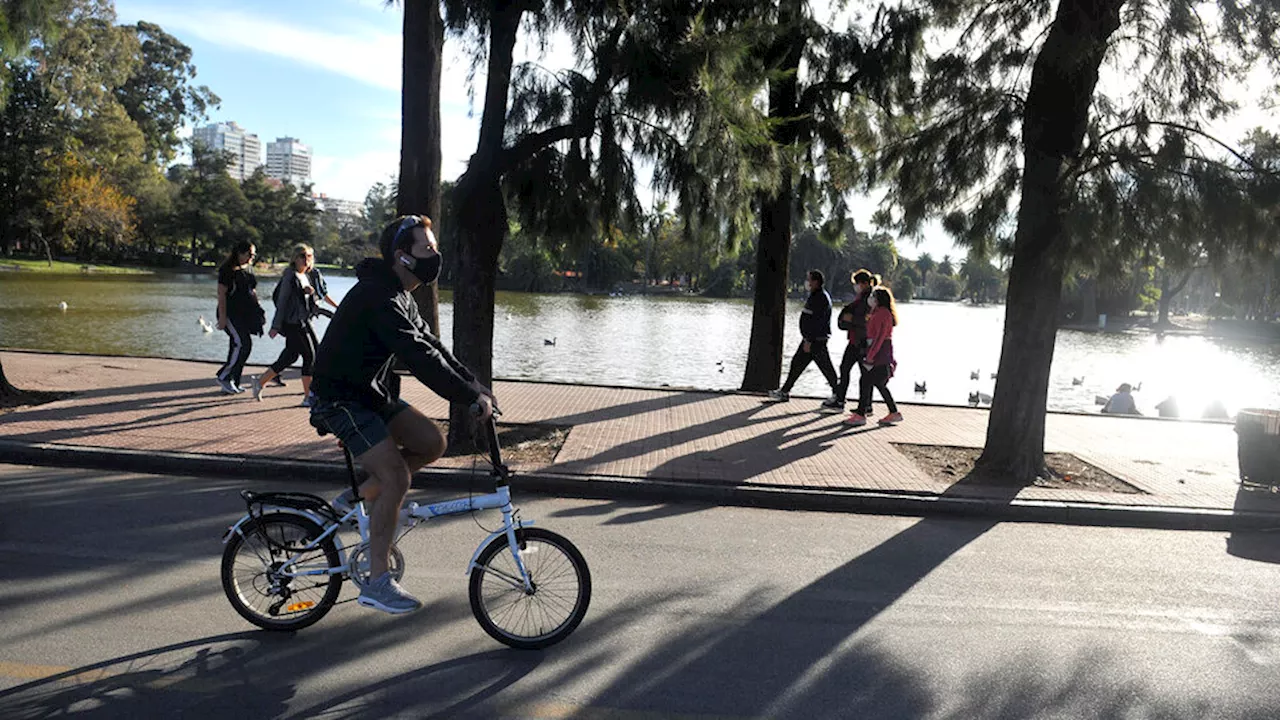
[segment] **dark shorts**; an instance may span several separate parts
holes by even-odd
[[[311,410],[311,424],[318,429],[334,434],[357,458],[391,435],[387,425],[395,416],[410,406],[403,399],[396,399],[376,410],[370,409],[365,405],[355,401],[335,401],[317,400]]]

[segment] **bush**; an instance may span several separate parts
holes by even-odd
[[[937,272],[930,275],[927,285],[927,298],[937,300],[952,301],[958,298],[960,292],[960,288],[958,283],[954,277]]]

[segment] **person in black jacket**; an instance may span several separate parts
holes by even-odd
[[[253,270],[253,261],[256,256],[256,247],[248,241],[239,241],[231,250],[228,256],[219,268],[217,286],[217,328],[226,332],[230,340],[227,361],[217,370],[216,377],[224,395],[245,392],[241,385],[243,369],[251,353],[253,335],[262,335],[265,322],[265,314],[258,300],[256,290],[257,280]]]
[[[366,259],[357,266],[358,281],[339,306],[320,345],[313,371],[311,422],[318,430],[335,434],[357,458],[369,477],[358,489],[368,511],[370,526],[370,582],[360,589],[359,604],[393,614],[412,612],[422,605],[398,585],[389,571],[389,553],[401,506],[409,488],[412,473],[442,456],[447,443],[439,428],[423,414],[399,398],[399,379],[392,370],[397,358],[416,379],[447,400],[477,406],[479,421],[487,420],[493,409],[493,394],[431,334],[410,294],[417,286],[437,280],[442,262],[429,219],[418,216],[404,216],[387,225],[381,236],[382,259]],[[343,513],[355,502],[349,489],[332,502]]]
[[[811,361],[817,364],[833,391],[833,395],[824,406],[833,401],[838,380],[828,352],[827,345],[830,335],[832,300],[824,288],[825,278],[820,270],[810,270],[807,277],[806,286],[810,293],[800,317],[801,343],[791,362],[789,375],[782,388],[769,393],[768,400],[772,402],[784,402],[789,400],[790,393],[799,377]]]
[[[837,328],[847,331],[848,342],[841,362],[839,380],[834,397],[830,403],[824,403],[824,408],[836,412],[843,412],[847,394],[851,381],[851,373],[854,366],[858,366],[861,375],[865,375],[866,370],[861,361],[865,356],[867,348],[867,318],[870,313],[868,299],[875,286],[879,284],[880,277],[865,269],[859,269],[852,274],[856,295],[855,300],[847,305],[841,310],[837,320]],[[870,407],[858,407],[855,414],[867,415],[872,411]]]
[[[305,243],[295,246],[290,266],[283,274],[273,295],[275,311],[269,335],[273,338],[282,334],[286,341],[286,346],[273,364],[261,375],[253,378],[253,393],[256,400],[261,401],[265,386],[279,375],[301,357],[301,380],[303,388],[302,406],[309,407],[313,404],[310,392],[315,355],[318,342],[310,319],[318,313],[318,303],[323,291],[322,286],[316,286],[312,272],[314,265],[314,250]]]

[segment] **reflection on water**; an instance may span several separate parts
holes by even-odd
[[[495,371],[500,377],[605,384],[733,389],[742,381],[751,315],[750,301],[638,296],[620,298],[499,293],[495,333]],[[216,313],[214,276],[166,275],[151,277],[64,277],[0,273],[0,346],[45,350],[219,360],[226,356],[226,335],[203,333],[197,318],[202,315],[212,323]],[[1061,331],[1058,338],[1050,390],[1050,409],[1096,412],[1095,395],[1109,395],[1120,382],[1143,383],[1136,396],[1141,410],[1150,415],[1163,397],[1177,395],[1184,417],[1198,417],[1206,404],[1220,398],[1231,411],[1250,406],[1280,407],[1280,348],[1187,337]],[[895,353],[900,364],[890,389],[900,398],[963,405],[972,391],[992,392],[1002,336],[1003,308],[919,302],[900,307],[901,323],[895,334]],[[283,349],[283,340],[256,338],[251,363],[266,365]],[[818,370],[812,366],[797,386],[796,393],[825,396],[828,392]],[[787,359],[800,340],[796,318],[802,304],[793,301],[787,309]],[[451,306],[444,292],[441,314],[443,337],[451,343]],[[340,300],[355,279],[330,276],[331,295]],[[273,279],[264,278],[259,288],[269,315]],[[929,393],[924,399],[912,394],[913,382],[927,382]],[[837,364],[844,342],[838,337],[831,345]],[[316,330],[323,334],[327,321],[321,319]],[[65,313],[57,309],[60,301],[69,304]]]

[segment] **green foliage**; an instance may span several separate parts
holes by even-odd
[[[834,296],[851,296],[854,292],[851,276],[854,271],[865,267],[880,276],[890,284],[898,271],[899,260],[896,245],[892,238],[883,234],[872,236],[847,225],[835,244],[823,242],[818,231],[811,228],[802,231],[796,235],[791,257],[789,279],[792,288],[801,288],[809,270],[820,269],[826,278],[826,288]]]
[[[930,278],[926,287],[926,295],[929,299],[947,301],[956,300],[960,294],[960,286],[955,277],[935,272]]]
[[[961,296],[977,304],[986,304],[998,302],[1003,298],[1005,289],[1003,273],[980,254],[971,252],[959,268],[959,275],[963,282]]]
[[[6,66],[11,72],[9,101],[0,111],[0,248],[8,255],[16,243],[38,236],[45,223],[45,203],[55,190],[57,177],[48,171],[49,163],[69,148],[70,139],[66,130],[64,117],[58,112],[55,100],[38,78],[37,68],[33,63],[13,61]]]
[[[914,273],[907,273],[905,272],[900,274],[891,285],[896,302],[907,302],[913,299],[916,293],[917,283]]]
[[[1150,253],[1163,258],[1173,267],[1190,267],[1211,249],[1255,242],[1275,244],[1280,238],[1264,237],[1255,212],[1276,205],[1275,174],[1256,157],[1256,144],[1214,138],[1207,129],[1236,109],[1227,94],[1233,84],[1245,85],[1252,69],[1280,61],[1280,44],[1275,43],[1280,7],[1266,1],[1209,5],[1188,1],[1125,3],[1120,28],[1112,37],[1103,69],[1104,78],[1093,98],[1083,149],[1069,164],[1067,211],[1072,257],[1085,270],[1106,254],[1119,255],[1119,261]],[[1034,63],[1058,3],[996,3],[949,0],[931,3],[939,27],[956,38],[928,60],[916,115],[898,122],[865,177],[888,180],[891,188],[885,214],[904,233],[916,235],[925,221],[936,217],[956,240],[985,254],[1012,251],[1014,199],[1021,188],[1024,106]]]
[[[204,119],[208,108],[218,106],[221,100],[206,87],[191,85],[196,75],[190,48],[153,23],[141,22],[122,29],[132,32],[140,44],[140,59],[126,81],[115,88],[115,97],[145,137],[145,161],[166,163],[172,161],[181,142],[178,132],[185,122],[194,124]]]
[[[117,26],[111,0],[72,0],[36,3],[11,1],[0,4],[0,43],[7,47],[0,76],[7,102],[0,111],[0,246],[7,255],[17,248],[30,251],[50,247],[89,256],[124,255],[157,261],[174,250],[177,243],[190,239],[196,259],[201,242],[211,251],[236,238],[261,238],[242,193],[229,178],[210,175],[211,158],[197,155],[194,168],[174,168],[166,179],[159,166],[174,156],[181,124],[199,119],[215,98],[206,88],[189,85],[195,73],[189,49],[155,25]],[[295,218],[307,213],[303,206],[289,207]]]
[[[191,150],[192,161],[190,166],[176,166],[170,170],[170,177],[179,187],[175,209],[176,230],[190,240],[191,262],[198,264],[203,260],[217,261],[221,251],[242,239],[257,243],[261,240],[261,232],[248,223],[249,204],[239,185],[227,173],[228,159],[221,153],[209,150],[199,143],[193,143]]]
[[[559,6],[534,2],[526,13],[532,28],[560,27],[576,40],[577,64],[573,69],[552,72],[534,62],[517,66],[513,72],[510,109],[505,120],[510,137],[502,164],[507,192],[526,231],[580,248],[591,243],[608,227],[637,232],[643,219],[637,188],[636,161],[652,164],[654,191],[673,200],[687,239],[705,243],[715,238],[731,249],[751,235],[751,203],[776,161],[763,116],[751,105],[760,72],[749,52],[748,28],[735,21],[744,13],[739,3],[718,4],[699,11],[692,3]],[[486,16],[446,4],[446,21],[455,29]]]

